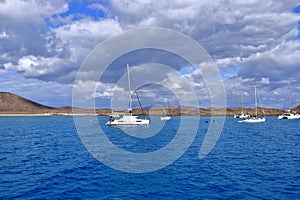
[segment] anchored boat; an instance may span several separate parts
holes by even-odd
[[[149,119],[143,118],[139,118],[139,116],[133,115],[132,110],[132,94],[130,80],[131,80],[130,77],[129,65],[127,63],[127,70],[129,94],[129,107],[127,112],[119,112],[121,111],[113,112],[111,116],[110,114],[109,121],[106,122],[107,127],[108,126],[115,125],[149,125],[150,121]]]

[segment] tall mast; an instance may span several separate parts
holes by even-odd
[[[241,94],[241,102],[242,112],[243,114],[243,94]]]
[[[166,99],[166,103],[167,115],[169,115],[169,110],[168,99]]]
[[[295,105],[297,109],[298,106],[297,101],[297,97],[298,96],[294,95],[294,103],[293,101],[294,105],[294,107]],[[298,112],[298,109],[295,111]]]
[[[129,97],[129,109],[128,109],[130,113],[132,110],[132,101],[131,90],[130,77],[129,66],[127,63],[127,68],[128,82]]]
[[[256,86],[254,87],[255,91],[255,108],[256,106],[255,114],[257,117],[258,112],[257,111],[257,99],[256,94],[257,96]]]
[[[288,92],[289,104],[289,111],[291,111],[291,106],[292,108],[291,103],[291,93],[290,95],[291,84],[289,80],[288,88]]]

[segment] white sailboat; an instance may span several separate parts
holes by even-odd
[[[138,116],[133,115],[132,112],[132,93],[131,89],[130,78],[129,66],[127,63],[128,86],[129,94],[129,107],[127,112],[113,112],[112,115],[111,114],[108,122],[106,122],[107,127],[108,126],[115,125],[149,125],[150,121],[149,119],[143,118],[145,119],[139,118],[138,117]]]
[[[278,116],[279,121],[280,120],[285,119],[291,120],[292,119],[300,119],[300,114],[295,112],[291,112],[291,109],[292,108],[289,108],[286,113],[284,113]],[[288,92],[289,102],[289,106],[291,107],[291,102],[290,87],[290,81],[289,83]]]
[[[165,115],[163,115],[160,117],[161,121],[166,120],[170,120],[171,119],[171,115],[170,117],[169,112],[168,102],[166,99],[166,104],[167,114]]]
[[[164,115],[160,117],[161,121],[168,120],[172,119],[170,118],[172,117],[168,115]]]
[[[255,95],[255,115],[253,117],[245,119],[239,122],[250,123],[258,123],[265,122],[266,120],[266,118],[264,117],[260,118],[259,116],[258,118],[257,102],[257,96],[256,85],[255,88],[255,93],[254,91]]]
[[[245,119],[250,117],[250,115],[244,113],[243,108],[243,97],[241,94],[241,111],[239,112],[235,115],[234,114],[234,118],[236,118]]]

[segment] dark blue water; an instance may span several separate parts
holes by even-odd
[[[72,117],[66,116],[46,116],[44,117],[0,117],[0,131],[1,135],[0,144],[0,198],[44,199],[63,198],[76,199],[81,198],[114,199],[230,199],[300,199],[300,120],[280,121],[273,117],[269,117],[265,123],[257,124],[250,124],[238,123],[236,119],[226,118],[225,126],[217,144],[209,155],[201,160],[197,157],[204,136],[209,125],[207,117],[201,117],[197,135],[192,144],[183,156],[167,167],[153,172],[145,173],[128,173],[116,170],[104,165],[92,156],[82,143],[77,133]],[[111,141],[120,147],[133,152],[145,152],[157,150],[175,137],[180,118],[173,117],[171,121],[166,122],[164,129],[148,141],[144,139],[137,139],[124,134],[120,129],[112,127],[103,127]],[[106,121],[106,117],[99,117],[101,127]]]

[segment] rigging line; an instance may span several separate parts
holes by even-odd
[[[130,79],[134,88],[134,92],[136,95],[138,102],[139,106],[141,109],[143,115],[144,115],[144,111],[141,103],[140,98],[137,92],[137,90],[134,83],[133,79],[130,77]]]
[[[262,105],[260,96],[258,92],[257,91],[257,95],[260,106],[264,117],[265,116],[266,116]]]
[[[139,96],[135,88],[135,91],[138,101],[140,107],[142,112],[142,114],[144,114],[143,110]]]

